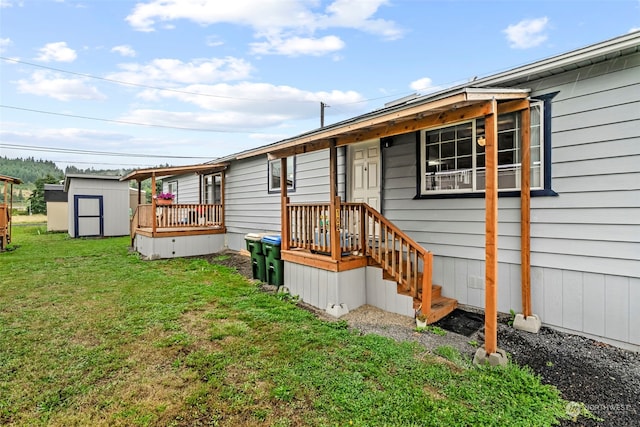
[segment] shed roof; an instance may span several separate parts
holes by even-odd
[[[69,188],[70,182],[73,179],[98,180],[109,181],[116,181],[120,180],[120,176],[108,175],[101,175],[79,174],[69,174],[65,176],[64,185],[64,191],[67,192]]]

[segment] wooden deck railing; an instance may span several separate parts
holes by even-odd
[[[9,214],[10,214],[9,210],[6,204],[0,204],[0,250],[4,249],[9,242],[11,237],[9,232],[11,231],[9,226],[10,218]]]
[[[289,216],[290,232],[289,247],[306,249],[316,253],[331,254],[331,235],[337,235],[340,241],[340,256],[351,255],[369,256],[407,292],[415,298],[422,297],[422,312],[427,316],[431,305],[432,269],[433,254],[426,250],[373,208],[363,203],[340,203],[338,222],[335,233],[330,232],[333,228],[330,223],[330,203],[287,203],[287,211]]]
[[[172,228],[195,228],[210,227],[219,228],[224,226],[223,213],[221,204],[183,204],[157,205],[154,213],[153,204],[143,204],[138,206],[131,220],[131,237],[133,238],[137,229],[142,228],[153,228],[155,223],[156,230],[160,230]]]

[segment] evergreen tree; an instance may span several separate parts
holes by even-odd
[[[56,184],[60,181],[60,177],[56,177],[51,175],[47,175],[46,177],[37,179],[35,182],[36,187],[29,198],[30,203],[31,207],[31,213],[36,214],[46,214],[46,203],[44,197],[44,184]]]

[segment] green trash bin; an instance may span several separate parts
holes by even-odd
[[[281,259],[281,236],[277,235],[267,235],[262,238],[262,243],[263,253],[265,257],[266,271],[266,283],[279,287],[284,284],[284,263]]]
[[[253,278],[262,281],[260,282],[265,282],[267,278],[266,269],[265,257],[263,253],[263,249],[262,238],[265,234],[254,233],[245,234],[246,249],[250,252],[251,256]]]

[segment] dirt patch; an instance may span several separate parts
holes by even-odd
[[[581,402],[602,421],[580,418],[577,423],[570,421],[562,422],[563,426],[623,426],[640,425],[640,353],[623,350],[603,343],[579,336],[564,333],[545,327],[537,334],[515,330],[508,323],[510,316],[500,315],[498,329],[498,347],[507,351],[513,361],[522,366],[527,366],[542,378],[542,382],[556,386],[567,400]],[[416,332],[414,318],[390,313],[375,307],[365,305],[341,317],[352,328],[363,334],[373,333],[400,341],[415,341],[425,346],[430,352],[442,346],[454,347],[471,359],[478,347],[484,344],[483,328],[468,336],[448,331],[444,336],[426,332]],[[210,262],[234,268],[245,277],[252,278],[251,258],[232,251],[226,251],[206,257]],[[301,307],[312,312],[322,319],[329,321],[337,320],[324,311],[300,302]],[[266,292],[275,292],[275,287],[261,285]]]
[[[252,279],[253,272],[252,267],[251,257],[235,251],[227,250],[220,252],[204,256],[205,259],[212,264],[220,265],[235,269],[238,273],[247,278]]]

